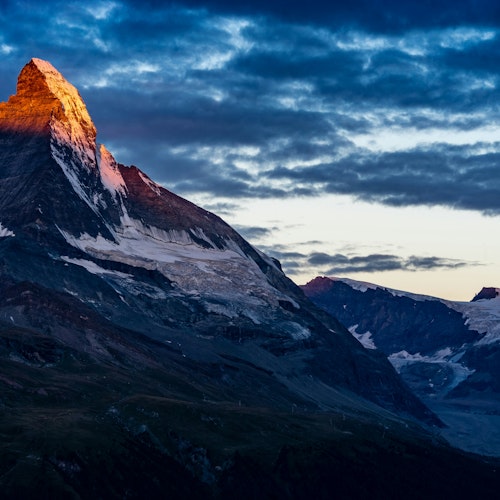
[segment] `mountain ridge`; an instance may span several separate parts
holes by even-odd
[[[454,423],[446,434],[449,439],[456,444],[472,451],[500,456],[500,437],[494,429],[500,422],[495,421],[500,413],[500,373],[497,366],[500,355],[500,300],[494,287],[486,287],[469,302],[458,302],[396,290],[373,284],[340,278],[317,277],[302,287],[307,296],[320,307],[341,320],[348,328],[352,335],[368,348],[377,349],[384,353],[410,387],[445,420],[452,419]],[[460,432],[453,433],[453,427],[460,428]],[[489,429],[489,437],[484,433]]]

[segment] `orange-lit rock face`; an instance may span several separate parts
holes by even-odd
[[[46,135],[49,131],[49,124],[53,116],[63,120],[63,115],[62,104],[50,90],[47,84],[44,76],[32,60],[22,71],[18,79],[17,94],[10,97],[8,102],[0,104],[0,130],[5,131],[14,131],[32,134],[41,134]]]
[[[113,204],[112,194],[103,189],[101,174],[106,174],[107,185],[114,186],[117,168],[107,155],[101,165],[97,164],[101,155],[97,151],[95,127],[78,92],[50,63],[33,58],[22,70],[18,78],[17,93],[6,102],[0,104],[0,213],[2,221],[18,228],[19,235],[22,228],[48,228],[46,220],[55,221],[54,234],[58,232],[57,227],[91,234],[95,227],[102,234],[107,234],[107,229],[100,219],[100,211]],[[81,217],[76,224],[66,206],[67,201],[73,206],[74,213],[82,214],[88,211],[88,216]],[[119,215],[115,206],[111,211],[111,217],[118,221]],[[67,199],[68,189],[77,196]]]
[[[22,70],[18,79],[16,95],[10,97],[9,101],[0,104],[0,132],[26,134],[32,136],[47,136],[60,144],[75,145],[86,152],[91,163],[95,163],[95,147],[96,129],[76,88],[67,82],[63,77],[50,63],[37,59],[32,59]]]

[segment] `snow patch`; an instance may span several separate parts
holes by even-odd
[[[288,321],[282,324],[281,326],[283,330],[291,335],[292,339],[297,340],[303,340],[307,339],[311,337],[311,331],[307,328],[295,322]]]
[[[492,299],[485,299],[472,302],[448,302],[447,305],[453,309],[461,313],[466,320],[467,325],[470,329],[486,334],[483,338],[476,343],[476,345],[482,345],[500,342],[500,297],[498,296]]]
[[[398,373],[400,373],[402,368],[408,364],[417,363],[424,363],[441,364],[453,370],[453,379],[448,385],[447,390],[449,391],[456,387],[462,382],[475,372],[475,370],[469,368],[449,358],[452,353],[450,349],[446,348],[438,351],[431,356],[423,356],[419,353],[410,354],[405,350],[391,354],[388,358]],[[454,358],[459,359],[459,356]]]
[[[348,328],[349,332],[367,349],[377,349],[377,348],[372,337],[372,333],[369,331],[362,333],[357,333],[356,331],[359,325],[357,324]]]
[[[166,231],[153,226],[145,226],[139,221],[129,219],[125,217],[121,228],[116,228],[113,232],[116,237],[116,242],[107,239],[100,235],[93,237],[85,233],[76,237],[60,229],[61,233],[69,244],[76,248],[95,256],[111,260],[116,260],[126,262],[142,262],[147,269],[152,269],[163,263],[173,263],[177,261],[186,261],[200,262],[201,267],[203,261],[226,260],[236,259],[242,257],[236,251],[228,249],[204,248],[197,246],[189,232],[172,230]],[[201,230],[196,231],[196,235],[206,237]]]
[[[131,278],[132,275],[116,271],[107,270],[101,267],[94,262],[88,260],[82,259],[78,259],[70,258],[66,256],[61,256],[61,259],[66,262],[85,268],[89,273],[97,275],[103,275],[107,274],[122,278]]]
[[[248,257],[234,240],[225,239],[225,248],[216,248],[200,227],[188,231],[166,231],[153,226],[146,226],[141,221],[130,218],[125,209],[121,225],[113,229],[114,242],[101,236],[93,237],[84,233],[77,237],[59,228],[60,232],[69,244],[96,259],[120,262],[136,267],[159,271],[172,283],[173,289],[169,294],[182,296],[196,289],[197,294],[195,298],[201,302],[208,311],[229,317],[246,316],[256,324],[274,321],[274,308],[280,308],[279,302],[283,300],[294,302],[292,298],[274,288],[255,261]],[[294,329],[292,334],[303,339],[311,333]],[[201,247],[193,239],[193,234],[198,239],[206,241],[212,248]],[[104,279],[115,279],[107,273]],[[124,287],[128,283],[124,282],[118,284]]]
[[[103,268],[94,262],[84,259],[78,259],[70,258],[66,256],[62,256],[61,259],[66,262],[82,267],[92,274],[100,276],[106,279],[106,280],[120,296],[123,300],[121,294],[124,289],[133,295],[138,295],[143,294],[151,298],[158,299],[163,299],[167,297],[164,291],[157,287],[143,283],[134,279],[133,275],[113,270],[108,270]]]
[[[102,182],[104,186],[112,195],[115,200],[118,192],[122,196],[126,196],[127,189],[125,182],[114,158],[102,143],[97,150],[97,163],[100,173]]]
[[[1,222],[0,223],[0,238],[7,237],[14,237],[15,235],[16,234],[12,231],[3,226]]]

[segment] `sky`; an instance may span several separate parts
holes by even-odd
[[[168,189],[220,215],[255,246],[280,260],[286,274],[301,285],[318,275],[344,277],[453,300],[469,300],[484,286],[500,286],[500,4],[492,0],[439,1],[353,0],[347,2],[282,0],[132,1],[0,1],[0,102],[14,94],[18,73],[33,56],[50,61],[79,90],[98,130],[98,137],[121,163],[136,165]]]

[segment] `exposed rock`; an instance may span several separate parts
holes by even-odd
[[[500,291],[498,288],[492,287],[483,287],[481,291],[472,299],[472,302],[485,299],[492,299],[497,297],[500,295]]]

